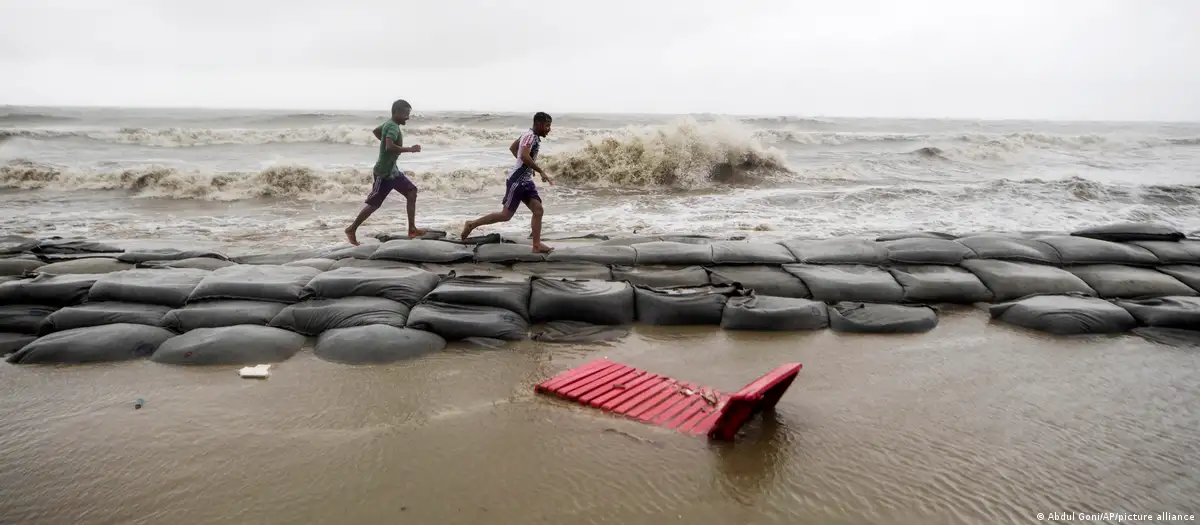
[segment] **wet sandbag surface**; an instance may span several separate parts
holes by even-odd
[[[376,253],[381,244],[369,243],[371,244],[361,244],[357,246],[339,247],[323,251],[316,257],[320,258],[334,260],[353,259],[368,259]]]
[[[935,328],[938,323],[937,313],[933,308],[922,305],[877,304],[858,302],[839,302],[829,307],[830,328],[837,332],[860,333],[918,333],[927,332]]]
[[[565,246],[557,247],[546,257],[546,261],[551,263],[564,262],[576,262],[600,264],[614,264],[630,266],[634,265],[636,261],[636,253],[633,247],[627,246],[608,246],[588,245],[586,246]]]
[[[480,244],[475,251],[475,260],[481,262],[507,263],[524,262],[543,262],[546,258],[546,254],[533,252],[531,245],[510,243],[495,243],[493,244]]]
[[[174,365],[249,365],[282,362],[294,356],[303,346],[307,340],[305,336],[285,330],[259,325],[237,325],[221,328],[205,328],[193,330],[171,338],[162,343],[149,359],[155,362]]]
[[[43,239],[32,251],[37,253],[48,254],[66,254],[121,253],[125,251],[121,248],[110,244],[75,237],[77,238],[57,238]]]
[[[91,302],[76,306],[66,307],[56,311],[45,318],[39,332],[44,334],[71,329],[122,323],[161,326],[162,320],[171,309],[170,307],[159,305],[123,302]]]
[[[711,284],[727,284],[740,283],[744,289],[753,290],[756,294],[776,297],[811,298],[811,293],[802,280],[778,267],[749,265],[727,265],[707,267]]]
[[[528,338],[529,322],[517,314],[507,309],[495,307],[451,304],[432,302],[423,302],[411,310],[406,327],[436,333],[448,341],[453,341],[476,337],[481,337],[505,340],[520,340]]]
[[[1044,295],[1025,298],[1020,300],[992,305],[988,310],[992,318],[1010,324],[1057,335],[1103,334],[1129,331],[1137,326],[1137,321],[1129,312],[1119,306],[1099,298],[1076,295]]]
[[[116,258],[122,262],[136,264],[151,261],[170,261],[197,258],[208,258],[220,260],[227,260],[226,255],[215,252],[204,250],[182,250],[171,248],[165,248],[161,249],[151,249],[126,251]]]
[[[58,306],[68,306],[83,303],[87,298],[89,291],[94,284],[103,275],[93,274],[78,274],[56,275],[42,274],[34,278],[0,283],[0,304],[38,304]]]
[[[550,278],[612,280],[613,276],[610,267],[602,264],[586,262],[547,262],[545,263],[517,263],[512,266],[513,271],[528,275]]]
[[[311,258],[309,259],[305,259],[284,263],[283,266],[300,266],[312,268],[324,272],[330,270],[337,261],[332,259],[316,258]]]
[[[171,332],[161,328],[137,324],[114,324],[66,330],[42,336],[9,357],[8,362],[16,364],[68,364],[123,361],[148,357],[164,342],[175,335]]]
[[[975,251],[954,240],[910,238],[883,242],[883,247],[887,260],[893,263],[906,264],[955,265],[966,259],[976,257]]]
[[[229,259],[237,264],[256,265],[282,265],[287,263],[305,259],[315,258],[321,255],[320,251],[316,250],[277,253],[256,254],[236,256]]]
[[[636,266],[651,265],[713,265],[713,253],[712,246],[708,244],[697,244],[663,241],[655,241],[632,245],[635,252],[635,262]]]
[[[163,318],[160,326],[178,332],[184,332],[201,328],[213,328],[240,325],[268,325],[288,304],[277,302],[238,300],[216,300],[193,303],[179,309],[170,310]]]
[[[1038,237],[1038,239],[1056,249],[1063,265],[1102,264],[1118,264],[1134,266],[1151,266],[1160,264],[1159,260],[1150,251],[1132,244],[1111,242],[1083,237],[1056,235]]]
[[[1200,265],[1200,241],[1188,239],[1177,242],[1153,241],[1135,241],[1128,243],[1143,248],[1155,255],[1159,260],[1161,264],[1185,264]]]
[[[829,316],[826,303],[806,299],[755,295],[746,297],[732,297],[726,303],[723,310],[720,324],[721,328],[729,330],[781,331],[800,331],[825,329],[829,326]]]
[[[310,280],[304,288],[303,298],[332,299],[355,296],[380,297],[399,302],[411,308],[419,302],[436,287],[441,279],[437,274],[420,268],[381,269],[377,268],[341,268],[321,273]]]
[[[531,282],[530,319],[538,323],[554,321],[576,321],[602,325],[616,325],[629,324],[635,322],[635,297],[633,287],[627,283],[596,280],[571,280],[534,278]]]
[[[416,239],[418,240],[394,240],[383,243],[369,258],[409,262],[449,263],[474,260],[474,247],[445,241]]]
[[[0,356],[7,356],[19,350],[36,339],[37,336],[29,334],[18,333],[0,332]]]
[[[13,255],[23,253],[30,252],[40,244],[40,241],[36,239],[17,235],[5,235],[0,237],[0,255]]]
[[[971,304],[977,302],[990,302],[993,298],[993,294],[976,275],[965,269],[954,266],[926,265],[897,265],[887,269],[903,290],[903,301],[915,303],[942,303]]]
[[[784,270],[801,279],[810,291],[814,299],[827,302],[850,301],[889,303],[903,302],[904,292],[901,286],[889,272],[878,267],[862,265],[822,265],[794,264],[782,266]]]
[[[635,267],[623,266],[612,266],[612,281],[627,281],[634,285],[662,288],[670,287],[699,286],[710,284],[709,276],[703,267],[697,266],[680,267],[660,266],[639,266]]]
[[[1080,293],[1088,295],[1096,295],[1095,291],[1077,276],[1063,269],[1051,266],[1002,260],[971,259],[963,262],[962,266],[978,277],[994,296],[993,301],[1004,302],[1035,294],[1057,294]]]
[[[1157,271],[1169,275],[1173,277],[1194,290],[1200,291],[1200,266],[1192,265],[1168,265],[1156,267]]]
[[[719,265],[742,264],[777,265],[797,262],[796,257],[783,245],[776,243],[744,241],[719,241],[711,244],[712,254],[712,262]]]
[[[321,272],[315,269],[301,266],[292,267],[279,265],[250,265],[242,264],[211,271],[195,288],[188,300],[190,302],[219,299],[233,299],[293,303],[300,300],[304,287]]]
[[[157,269],[195,269],[212,271],[217,269],[236,265],[237,263],[227,260],[204,257],[188,258],[179,260],[157,261],[149,261],[136,264],[136,268]]]
[[[158,304],[176,308],[184,306],[194,290],[204,278],[213,273],[207,270],[189,269],[133,269],[125,271],[107,274],[100,277],[90,289],[88,297],[89,302],[110,301],[118,301],[151,304]]]
[[[968,237],[960,238],[956,241],[972,250],[978,259],[990,259],[1051,265],[1061,265],[1062,261],[1055,249],[1050,245],[1038,240],[991,234],[981,234]]]
[[[641,286],[635,287],[636,315],[638,321],[646,324],[657,325],[720,325],[724,307],[730,297],[743,294],[742,290],[732,286],[722,285],[688,288],[658,289]]]
[[[16,304],[10,305],[0,305],[0,332],[24,333],[29,334],[37,334],[45,318],[60,308],[52,306]]]
[[[314,336],[331,329],[378,324],[404,327],[410,309],[402,303],[381,297],[348,297],[337,299],[312,299],[286,306],[268,325],[307,335]]]
[[[83,258],[50,263],[36,269],[38,273],[58,275],[79,274],[101,274],[123,271],[135,268],[133,264],[121,262],[111,258]]]
[[[0,258],[0,276],[19,276],[29,271],[33,271],[42,266],[46,265],[46,263],[36,258],[20,257],[10,257],[8,258]]]
[[[386,269],[420,268],[419,263],[413,263],[380,259],[367,259],[345,258],[337,260],[330,266],[330,270],[334,270],[344,268],[363,268]]]
[[[631,332],[626,326],[606,325],[597,325],[576,321],[553,321],[542,325],[531,333],[531,339],[551,343],[570,343],[577,344],[613,341],[623,338]]]
[[[1184,239],[1185,235],[1173,227],[1167,225],[1145,222],[1121,222],[1081,229],[1073,232],[1070,235],[1114,242],[1145,241],[1176,241]]]
[[[1111,264],[1098,264],[1066,267],[1065,269],[1083,280],[1102,298],[1126,298],[1130,299],[1161,296],[1192,296],[1200,294],[1174,277],[1154,269],[1134,267]]]
[[[1119,300],[1114,303],[1129,312],[1143,326],[1200,330],[1200,297],[1188,296],[1181,297],[1165,297],[1137,300]]]
[[[384,325],[369,325],[357,327],[335,329],[322,333],[318,338],[314,351],[315,356],[328,361],[354,365],[377,364],[385,364],[418,357],[442,350],[447,344],[444,338],[434,333],[425,331]]]
[[[808,264],[865,265],[881,265],[887,260],[886,251],[883,244],[875,241],[857,238],[842,237],[833,239],[811,240],[788,240],[781,243],[791,252],[798,262]]]
[[[528,278],[518,279],[481,276],[467,276],[463,277],[449,277],[425,296],[425,300],[443,303],[466,305],[487,306],[503,308],[513,312],[525,319],[529,319],[529,303],[531,292],[531,286]]]
[[[1133,333],[1149,341],[1160,344],[1176,347],[1191,349],[1200,349],[1200,331],[1172,328],[1150,327],[1141,327],[1133,329]]]

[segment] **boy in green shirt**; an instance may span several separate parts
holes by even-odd
[[[400,153],[414,153],[422,151],[420,144],[404,148],[400,126],[406,124],[411,112],[411,105],[403,99],[393,102],[391,119],[373,130],[374,135],[380,139],[379,155],[373,170],[373,187],[365,202],[365,206],[345,232],[350,243],[356,246],[360,244],[356,238],[357,228],[372,214],[378,209],[391,191],[397,191],[405,197],[407,202],[408,234],[410,238],[419,237],[427,232],[415,226],[415,208],[418,189],[395,165]]]

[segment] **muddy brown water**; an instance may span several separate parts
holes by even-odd
[[[321,361],[308,350],[273,368],[269,380],[240,380],[234,367],[176,367],[144,361],[80,366],[0,366],[0,522],[17,524],[406,523],[611,523],[615,524],[1034,523],[1038,512],[1171,512],[1197,515],[1200,473],[1200,352],[1155,345],[1132,335],[1055,338],[991,322],[981,310],[943,311],[940,327],[921,335],[859,335],[830,332],[768,334],[726,332],[713,327],[637,327],[627,338],[608,344],[564,345],[525,342],[494,350],[459,346],[417,360],[385,366],[347,366]],[[532,393],[535,382],[599,356],[731,391],[784,362],[800,361],[805,367],[776,410],[746,427],[736,443],[726,445],[614,417]]]

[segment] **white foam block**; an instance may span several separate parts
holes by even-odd
[[[243,367],[239,371],[239,375],[244,378],[267,378],[269,375],[270,364],[259,364],[261,365]]]

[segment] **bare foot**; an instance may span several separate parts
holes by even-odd
[[[356,246],[360,245],[356,238],[356,230],[348,228],[345,231],[348,240],[352,245]]]
[[[426,230],[418,228],[410,228],[408,232],[408,236],[410,239],[422,236],[426,234]]]
[[[532,249],[532,253],[548,253],[552,252],[555,248],[542,244],[541,242],[533,244]]]
[[[460,235],[460,239],[463,240],[467,239],[470,234],[473,230],[474,226],[471,221],[466,221]]]

